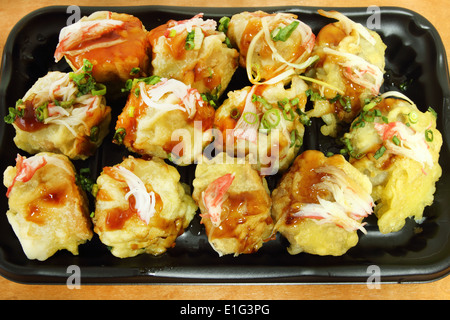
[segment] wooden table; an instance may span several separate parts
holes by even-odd
[[[440,280],[423,284],[384,284],[378,289],[370,289],[365,285],[223,285],[123,285],[115,286],[81,285],[80,289],[69,289],[64,285],[29,285],[19,284],[0,277],[0,299],[141,299],[149,300],[156,299],[186,299],[190,300],[205,299],[287,299],[303,300],[312,299],[391,299],[395,300],[406,299],[450,299],[450,275]],[[440,34],[446,48],[447,56],[450,51],[450,25],[447,20],[450,6],[450,0],[431,0],[427,1],[417,0],[323,0],[315,2],[303,0],[279,0],[275,2],[266,0],[202,0],[193,2],[185,0],[156,0],[152,1],[136,0],[132,2],[123,0],[94,0],[63,1],[37,0],[32,1],[22,0],[16,0],[12,1],[0,0],[0,51],[2,52],[8,34],[11,29],[24,15],[38,8],[53,5],[97,5],[101,6],[144,5],[205,6],[213,7],[246,6],[256,7],[289,5],[298,6],[334,6],[365,7],[375,4],[379,6],[396,6],[408,8],[420,13],[434,25]]]

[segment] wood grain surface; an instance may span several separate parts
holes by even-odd
[[[185,300],[236,299],[252,300],[265,299],[303,300],[336,299],[352,299],[365,300],[378,299],[401,300],[424,299],[450,299],[450,276],[430,283],[410,284],[382,284],[379,289],[369,289],[365,284],[309,285],[116,285],[81,285],[80,289],[70,289],[64,285],[37,285],[19,284],[0,277],[0,299],[21,299],[96,299],[101,300],[118,299],[149,300],[160,299],[165,300],[180,299]],[[137,0],[132,2],[123,0],[92,0],[64,1],[36,0],[32,1],[22,0],[16,0],[12,1],[0,0],[0,52],[2,52],[8,35],[13,26],[24,16],[32,11],[42,7],[53,5],[81,5],[116,6],[139,5],[162,5],[208,7],[255,7],[292,5],[297,6],[346,7],[366,7],[370,5],[403,7],[418,12],[431,22],[438,31],[445,45],[448,59],[450,48],[450,26],[448,19],[450,0],[380,0],[376,1],[370,0],[336,0],[304,1],[280,0],[276,2],[265,0],[229,0],[225,1],[215,0],[190,1],[184,0],[159,0],[151,1]]]

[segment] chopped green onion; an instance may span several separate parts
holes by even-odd
[[[272,32],[271,37],[273,41],[281,41],[285,42],[291,35],[296,28],[298,27],[300,21],[294,20],[292,23],[285,27],[276,29]]]
[[[176,31],[175,29],[171,29],[169,32],[169,37],[171,38],[175,37],[177,32]]]
[[[229,17],[223,16],[219,21],[218,31],[225,33],[225,35],[227,34],[229,25],[230,19]],[[229,48],[233,48],[233,47],[229,38],[227,37],[229,36],[225,36],[225,38],[224,42],[227,46]]]
[[[124,138],[126,134],[126,129],[121,127],[116,130],[114,135],[113,138],[113,143],[119,144],[119,145],[123,143]]]
[[[68,101],[64,101],[54,100],[53,103],[57,106],[59,106],[66,109],[66,108],[70,108],[73,104],[74,103],[74,99]]]
[[[4,118],[5,123],[10,124],[11,124],[15,121],[16,117],[22,118],[24,115],[25,109],[23,108],[18,108],[24,103],[21,98],[16,102],[16,106],[15,108],[11,108],[13,107],[8,108],[9,113]]]
[[[370,100],[371,99],[367,99],[366,103],[363,108],[364,111],[368,111],[375,107],[378,103],[380,103],[382,99],[381,97],[377,97],[377,98]]]
[[[45,119],[48,118],[48,102],[45,102],[45,103],[38,107],[35,111],[36,119],[40,122],[44,122]]]
[[[189,32],[186,38],[185,46],[185,50],[190,50],[194,49],[195,45],[194,38],[195,40],[195,30],[191,30],[193,31]]]
[[[376,152],[374,155],[374,157],[377,161],[380,157],[382,157],[386,150],[387,149],[383,146],[381,146]]]
[[[81,170],[80,168],[80,173],[75,175],[75,183],[85,191],[91,193],[95,184],[93,179],[90,176],[90,169],[88,168],[82,168]]]
[[[298,108],[295,110],[298,115],[299,115],[300,121],[304,126],[311,126],[312,124],[312,120],[299,108]]]
[[[93,126],[90,130],[90,137],[89,137],[91,141],[96,142],[98,140],[99,132],[99,127],[97,126]]]
[[[91,92],[92,95],[105,95],[107,90],[105,85],[100,83],[98,83],[95,85],[95,89],[92,89]]]
[[[304,92],[308,98],[309,96],[311,101],[326,100],[326,98],[322,96],[318,93],[313,91],[312,89],[309,89]]]
[[[273,106],[265,99],[261,96],[260,96],[253,94],[252,97],[252,102],[258,102],[262,104],[265,108],[269,110],[273,108]]]
[[[395,145],[399,146],[400,144],[400,139],[396,136],[394,135],[392,139],[392,141],[393,141]]]
[[[140,72],[140,68],[138,67],[133,67],[130,72],[131,77],[132,76],[138,74]]]
[[[237,118],[238,120],[240,116],[240,112],[238,108],[233,108],[230,112],[230,117],[237,120]]]
[[[429,129],[430,130],[426,130],[425,133],[425,137],[426,141],[431,142],[433,141],[434,137],[433,131]]]
[[[91,72],[93,68],[93,64],[88,60],[87,59],[83,59],[83,65],[82,70],[86,72]]]
[[[137,82],[143,82],[148,85],[154,85],[160,82],[162,78],[156,75],[151,75],[153,76],[142,78],[138,78]]]
[[[340,99],[341,97],[341,95],[339,94],[335,94],[337,95],[333,98],[329,99],[330,104],[331,103],[334,103]]]
[[[431,113],[432,113],[433,116],[437,118],[437,116],[438,116],[436,111],[431,107],[429,107],[427,111]]]
[[[280,113],[278,109],[274,108],[265,112],[262,117],[261,122],[263,125],[265,129],[272,129],[276,127],[279,124],[280,120]]]
[[[302,138],[296,129],[295,129],[291,132],[290,137],[291,142],[290,144],[290,148],[294,146],[298,148],[302,146],[303,143]]]
[[[135,113],[135,108],[134,106],[130,106],[129,110],[128,111],[128,116],[130,117],[134,117]]]
[[[222,32],[227,33],[228,29],[229,21],[230,23],[230,18],[226,16],[223,16],[219,21],[218,31]]]
[[[418,114],[415,112],[413,111],[409,113],[408,116],[409,121],[414,124],[417,123],[418,119]]]
[[[258,119],[257,114],[253,112],[245,112],[243,115],[243,119],[246,123],[250,124],[254,124],[257,123]],[[247,117],[249,115],[253,116],[253,121],[248,120]]]
[[[352,111],[352,107],[350,98],[348,97],[341,97],[339,100],[339,101],[342,106],[344,111],[346,112],[350,112]]]
[[[286,108],[282,110],[282,113],[285,120],[290,121],[294,121],[295,117],[295,115],[293,109],[289,107],[287,111]],[[288,117],[287,112],[289,112],[290,117]]]

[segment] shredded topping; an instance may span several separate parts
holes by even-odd
[[[221,221],[221,217],[222,205],[228,197],[227,192],[231,185],[235,177],[234,173],[232,174],[229,173],[222,176],[213,181],[201,194],[203,203],[207,212],[208,213],[201,216],[204,217],[209,217],[212,223],[216,227],[220,226]]]
[[[49,101],[46,107],[48,114],[43,120],[43,124],[51,124],[51,123],[63,125],[76,137],[81,134],[74,129],[76,126],[83,125],[88,131],[90,127],[86,124],[85,120],[93,110],[101,107],[101,96],[93,95],[89,93],[84,95],[79,95],[79,91],[75,82],[71,80],[69,72],[65,74],[62,74],[61,78],[52,83],[48,88],[43,88],[42,92],[36,92],[33,102],[36,106],[40,106],[48,101]],[[57,105],[66,102],[70,102],[68,106],[64,106]]]
[[[392,97],[404,100],[411,104],[411,105],[415,105],[414,102],[405,95],[399,92],[395,91],[389,91],[380,95],[380,98],[383,99],[387,98]]]
[[[415,132],[412,128],[407,126],[402,122],[391,122],[387,124],[374,123],[374,127],[380,137],[384,142],[387,151],[393,154],[407,157],[420,163],[424,166],[427,165],[431,168],[433,165],[433,160],[428,145],[425,140],[425,136],[423,133]]]
[[[198,90],[175,79],[161,79],[161,82],[146,89],[144,82],[139,82],[140,93],[145,104],[152,108],[164,111],[179,110],[186,112],[190,119],[195,116],[197,105],[202,106],[204,102]],[[177,101],[176,103],[166,102],[159,102],[166,94],[170,94],[174,96]]]
[[[255,104],[252,101],[252,97],[258,85],[254,85],[249,92],[246,97],[245,101],[245,105],[242,113],[233,130],[233,135],[237,138],[250,141],[251,142],[256,142],[257,138],[258,130],[260,123]]]
[[[105,34],[109,33],[119,28],[122,28],[125,23],[124,21],[111,19],[101,19],[86,21],[81,20],[65,27],[60,31],[59,38],[59,42],[54,55],[57,63],[65,54],[76,55],[82,52],[95,49],[102,47],[111,47],[127,40],[123,39],[117,39],[109,41],[104,41],[93,44],[82,49],[75,50],[80,44],[86,41],[100,38]]]
[[[215,31],[217,25],[216,21],[211,19],[203,20],[203,13],[199,13],[192,18],[187,20],[177,21],[173,22],[175,26],[173,26],[168,29],[170,35],[170,31],[173,30],[178,34],[184,31],[190,32],[196,27],[200,28],[204,31]]]
[[[135,208],[141,220],[142,220],[148,225],[151,217],[155,214],[156,210],[155,208],[156,200],[155,194],[153,191],[147,192],[145,185],[141,179],[132,172],[122,166],[119,165],[112,168],[123,177],[130,190],[126,193],[125,198],[127,201],[132,194],[135,199]]]
[[[254,84],[260,84],[260,77],[258,74],[254,79],[252,72],[254,67],[253,62],[253,57],[257,42],[263,35],[265,41],[272,51],[272,56],[273,60],[283,63],[283,67],[277,70],[280,74],[262,83],[267,84],[273,84],[284,80],[295,74],[295,69],[303,70],[315,62],[320,57],[316,56],[310,57],[304,61],[305,58],[312,52],[315,41],[315,37],[310,27],[299,20],[293,18],[289,15],[279,13],[275,16],[269,16],[261,18],[262,28],[253,38],[249,46],[246,58],[246,67],[249,80]],[[282,56],[279,53],[276,47],[269,29],[269,23],[285,27],[294,21],[298,24],[296,29],[300,31],[302,42],[305,51],[295,62],[288,61]],[[303,61],[301,63],[295,63],[298,61]],[[289,66],[290,68],[286,70],[282,70],[288,68]]]
[[[343,67],[343,73],[347,78],[355,83],[360,85],[370,90],[373,94],[377,95],[381,86],[383,82],[383,72],[376,66],[368,62],[364,59],[356,55],[344,52],[342,52],[326,47],[322,50],[326,53],[344,58],[344,60],[337,63]]]
[[[318,203],[310,203],[302,205],[299,211],[294,214],[294,216],[314,219],[315,222],[320,224],[325,223],[333,223],[343,228],[347,231],[361,230],[363,233],[367,233],[364,227],[365,223],[359,222],[362,218],[366,217],[372,213],[374,202],[369,193],[363,190],[352,180],[348,178],[343,170],[337,167],[325,166],[314,170],[318,173],[325,173],[320,183],[313,185],[315,189],[329,191],[334,201],[323,199],[317,196]]]
[[[9,195],[13,187],[17,181],[24,182],[31,180],[37,170],[41,168],[47,164],[47,162],[44,156],[35,156],[28,158],[26,158],[18,154],[17,153],[16,162],[16,174],[11,185],[8,189],[6,195],[9,199]]]

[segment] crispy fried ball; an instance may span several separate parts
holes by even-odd
[[[176,169],[158,158],[147,160],[136,158],[130,156],[122,162],[112,167],[105,167],[97,180],[98,190],[96,197],[96,205],[95,214],[92,220],[94,224],[94,230],[99,236],[101,241],[110,248],[112,255],[121,258],[132,257],[144,253],[159,255],[175,245],[176,238],[183,233],[194,216],[197,208],[188,191],[188,187],[180,182],[180,176]]]
[[[204,159],[197,167],[195,173],[193,198],[197,203],[201,211],[202,220],[210,243],[213,248],[220,256],[230,254],[237,256],[241,254],[250,254],[258,251],[262,246],[264,242],[269,240],[272,234],[273,222],[270,216],[271,201],[269,192],[265,178],[261,177],[249,164],[221,153],[211,160]]]
[[[66,156],[42,152],[28,158],[17,155],[16,166],[8,166],[4,173],[4,184],[8,189],[7,193],[9,208],[6,214],[9,222],[18,238],[25,253],[29,259],[46,260],[58,251],[65,249],[76,255],[78,254],[78,246],[91,239],[93,235],[89,215],[88,201],[85,193],[76,183],[74,167]]]

